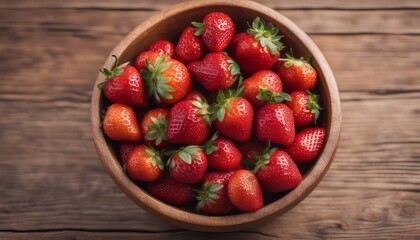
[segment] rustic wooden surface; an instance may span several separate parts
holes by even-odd
[[[140,209],[114,184],[99,161],[93,145],[89,123],[90,94],[97,71],[110,51],[122,37],[139,23],[159,10],[169,7],[177,1],[128,1],[28,1],[11,1],[1,0],[0,8],[0,239],[219,239],[329,238],[420,239],[420,22],[420,0],[360,0],[350,1],[328,0],[259,0],[277,10],[294,21],[307,32],[325,54],[335,74],[342,98],[343,126],[341,141],[336,157],[328,173],[313,193],[296,207],[271,223],[261,228],[226,234],[198,233],[175,228]]]

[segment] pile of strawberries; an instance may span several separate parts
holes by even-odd
[[[279,193],[293,189],[301,183],[302,177],[297,164],[303,164],[314,160],[323,146],[326,133],[322,127],[313,127],[320,113],[319,96],[312,93],[317,80],[317,74],[306,58],[294,58],[292,52],[280,59],[280,51],[284,48],[277,28],[257,17],[247,31],[235,34],[235,24],[229,16],[221,12],[214,12],[205,16],[202,23],[194,22],[181,33],[176,46],[164,39],[153,42],[146,51],[140,53],[131,67],[128,62],[119,66],[116,55],[114,68],[101,70],[107,79],[98,86],[112,104],[105,110],[102,128],[107,137],[118,142],[123,166],[128,176],[136,183],[144,182],[148,193],[162,201],[175,205],[191,204],[195,197],[197,210],[209,214],[228,214],[235,208],[248,212],[258,210],[264,206],[263,192]]]

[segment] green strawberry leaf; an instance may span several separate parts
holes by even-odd
[[[194,34],[196,36],[201,36],[203,31],[204,25],[204,23],[198,22],[192,22],[192,25],[197,28]]]
[[[306,59],[304,57],[300,57],[299,59],[294,57],[293,49],[290,49],[290,52],[285,54],[286,56],[286,58],[280,58],[277,60],[284,61],[285,63],[286,68],[291,68],[289,67],[294,66],[298,67],[302,65],[302,64],[311,69],[313,69],[312,65],[310,63],[312,56],[309,55]]]
[[[315,95],[308,90],[306,92],[309,100],[306,107],[313,115],[314,113],[314,124],[316,124],[317,120],[318,119],[320,114],[320,110],[322,110],[324,109],[320,107],[319,102],[319,95]]]
[[[101,69],[99,70],[102,74],[106,75],[104,76],[106,77],[104,82],[98,84],[97,87],[101,90],[103,90],[105,86],[107,81],[111,78],[118,75],[122,74],[124,72],[123,69],[125,66],[129,65],[130,62],[126,62],[120,65],[118,65],[118,58],[117,56],[113,54],[112,57],[113,59],[114,57],[114,62],[113,66],[110,70],[106,68]]]
[[[205,182],[202,187],[201,190],[194,190],[197,194],[196,199],[198,202],[196,208],[196,212],[200,212],[203,207],[208,203],[214,203],[215,201],[216,200],[220,198],[219,194],[220,190],[224,188],[223,184],[218,183],[216,184],[209,182]]]
[[[259,42],[262,47],[267,47],[270,52],[270,53],[274,55],[279,53],[280,50],[284,48],[284,47],[280,41],[283,36],[282,35],[278,35],[279,31],[280,30],[273,25],[274,24],[268,23],[270,24],[265,24],[265,23],[261,18],[257,17],[253,21],[251,26],[247,29],[247,33],[253,35],[254,35],[254,39]]]
[[[167,62],[165,56],[160,56],[155,60],[154,64],[150,64],[147,60],[145,62],[148,70],[143,69],[139,71],[144,80],[146,88],[146,92],[149,97],[153,96],[157,102],[161,102],[163,98],[169,100],[174,98],[171,93],[175,91],[173,87],[168,84],[172,80],[167,76],[163,75],[163,72],[169,68],[173,63],[170,59]]]

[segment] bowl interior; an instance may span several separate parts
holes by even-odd
[[[293,190],[284,194],[271,195],[267,197],[269,204],[259,211],[252,213],[243,213],[226,216],[205,216],[197,214],[188,209],[183,209],[168,205],[155,199],[149,195],[143,189],[136,186],[123,172],[118,162],[119,154],[112,141],[107,140],[99,129],[100,117],[100,113],[106,101],[100,91],[94,87],[92,101],[92,122],[95,144],[101,159],[116,182],[124,191],[127,195],[144,208],[161,216],[179,226],[196,230],[219,231],[233,230],[242,228],[266,221],[275,216],[288,210],[309,194],[325,173],[333,157],[338,141],[340,124],[333,124],[335,119],[340,121],[340,114],[338,93],[335,80],[328,65],[319,50],[306,34],[297,27],[289,20],[275,11],[257,3],[245,1],[192,1],[158,14],[141,24],[124,39],[119,44],[111,53],[119,56],[121,62],[129,61],[133,62],[136,56],[143,51],[154,41],[160,39],[167,39],[175,43],[183,29],[193,21],[201,22],[204,16],[209,12],[220,11],[227,13],[234,20],[237,32],[245,31],[254,18],[260,16],[266,23],[270,22],[280,29],[280,33],[284,35],[283,44],[292,47],[296,56],[313,56],[312,64],[318,73],[318,83],[317,91],[321,95],[324,109],[320,118],[319,125],[325,127],[327,131],[326,143],[318,158],[313,162],[303,167],[304,178],[302,184]],[[110,68],[112,64],[110,56],[104,66]],[[103,77],[99,75],[96,84],[103,81]]]

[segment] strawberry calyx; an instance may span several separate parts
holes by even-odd
[[[112,57],[115,59],[114,62],[113,66],[110,71],[110,69],[104,68],[99,70],[101,73],[105,75],[105,77],[106,77],[104,82],[98,84],[97,87],[101,90],[103,90],[107,81],[108,80],[113,77],[121,74],[125,71],[122,69],[130,63],[128,62],[126,62],[120,65],[118,65],[118,58],[117,56],[113,54]]]
[[[213,136],[202,145],[202,147],[204,150],[206,155],[209,155],[214,152],[218,150],[218,147],[214,145],[213,146],[214,141],[218,138],[219,135],[217,131]]]
[[[256,173],[261,169],[265,169],[265,165],[268,164],[272,155],[277,149],[276,147],[271,148],[270,145],[271,145],[270,142],[268,142],[265,149],[260,155],[256,156],[253,162],[254,163],[254,167],[253,172]]]
[[[167,141],[167,136],[166,132],[167,122],[166,118],[162,115],[159,115],[158,118],[154,117],[150,118],[152,122],[152,123],[148,125],[149,132],[146,134],[145,138],[150,141],[154,140],[156,145],[160,145],[163,140]]]
[[[203,207],[208,203],[214,203],[215,201],[221,197],[218,194],[220,190],[224,187],[223,184],[219,183],[215,184],[208,181],[207,182],[206,181],[200,190],[193,189],[197,194],[196,198],[198,202],[196,206],[196,212],[200,212]]]
[[[201,36],[203,31],[204,25],[204,23],[200,22],[193,22],[191,23],[195,28],[196,26],[196,30],[194,34],[196,36]]]
[[[154,167],[158,166],[160,168],[158,169],[164,170],[164,164],[161,158],[161,156],[160,152],[156,150],[152,147],[151,146],[147,146],[145,150],[145,151],[151,158],[151,162]]]
[[[320,107],[319,102],[319,95],[316,95],[312,93],[308,90],[306,90],[306,93],[308,97],[309,101],[306,106],[307,109],[310,110],[311,113],[314,114],[314,122],[316,125],[316,122],[320,114],[320,110],[322,110],[324,109]]]
[[[284,36],[277,33],[279,33],[279,29],[275,27],[272,23],[266,24],[261,18],[257,17],[253,21],[251,26],[247,29],[247,33],[251,35],[254,35],[254,40],[259,41],[262,47],[267,47],[271,54],[275,55],[276,54],[282,49],[284,48],[283,44],[279,40]]]
[[[199,158],[199,151],[201,150],[200,146],[195,145],[191,145],[189,146],[183,147],[177,150],[167,152],[167,154],[170,154],[170,158],[168,160],[167,165],[171,168],[173,168],[175,165],[173,158],[174,156],[178,156],[182,161],[188,164],[191,164],[193,159],[195,159]]]
[[[294,66],[298,67],[302,65],[304,65],[309,68],[312,69],[313,69],[312,65],[310,63],[312,57],[309,55],[307,58],[301,57],[299,59],[294,57],[294,54],[292,49],[291,48],[289,53],[286,53],[286,58],[280,58],[277,60],[284,61],[285,63],[286,68],[289,68],[294,65]]]
[[[197,97],[196,100],[189,101],[198,109],[198,114],[202,116],[203,116],[204,120],[210,125],[211,125],[211,115],[212,115],[211,111],[210,106],[205,99]]]
[[[292,99],[290,95],[288,93],[284,92],[276,92],[274,93],[270,90],[266,88],[263,88],[259,87],[259,94],[255,97],[258,99],[262,101],[278,103],[281,103],[286,100],[287,101],[291,101]]]
[[[169,68],[172,64],[172,62],[167,62],[165,55],[157,57],[153,64],[149,63],[146,59],[146,64],[147,70],[143,69],[140,72],[141,76],[144,78],[146,87],[146,92],[149,97],[153,95],[157,102],[161,102],[162,97],[169,100],[173,98],[172,94],[169,94],[174,91],[174,88],[169,85],[170,79],[169,77],[162,75],[162,73]]]
[[[227,109],[231,108],[230,104],[230,100],[234,98],[242,97],[243,95],[243,88],[242,86],[237,89],[232,89],[221,91],[219,91],[216,97],[216,101],[212,106],[212,114],[211,119],[212,121],[216,119],[220,120],[218,121],[223,121],[225,114]]]

